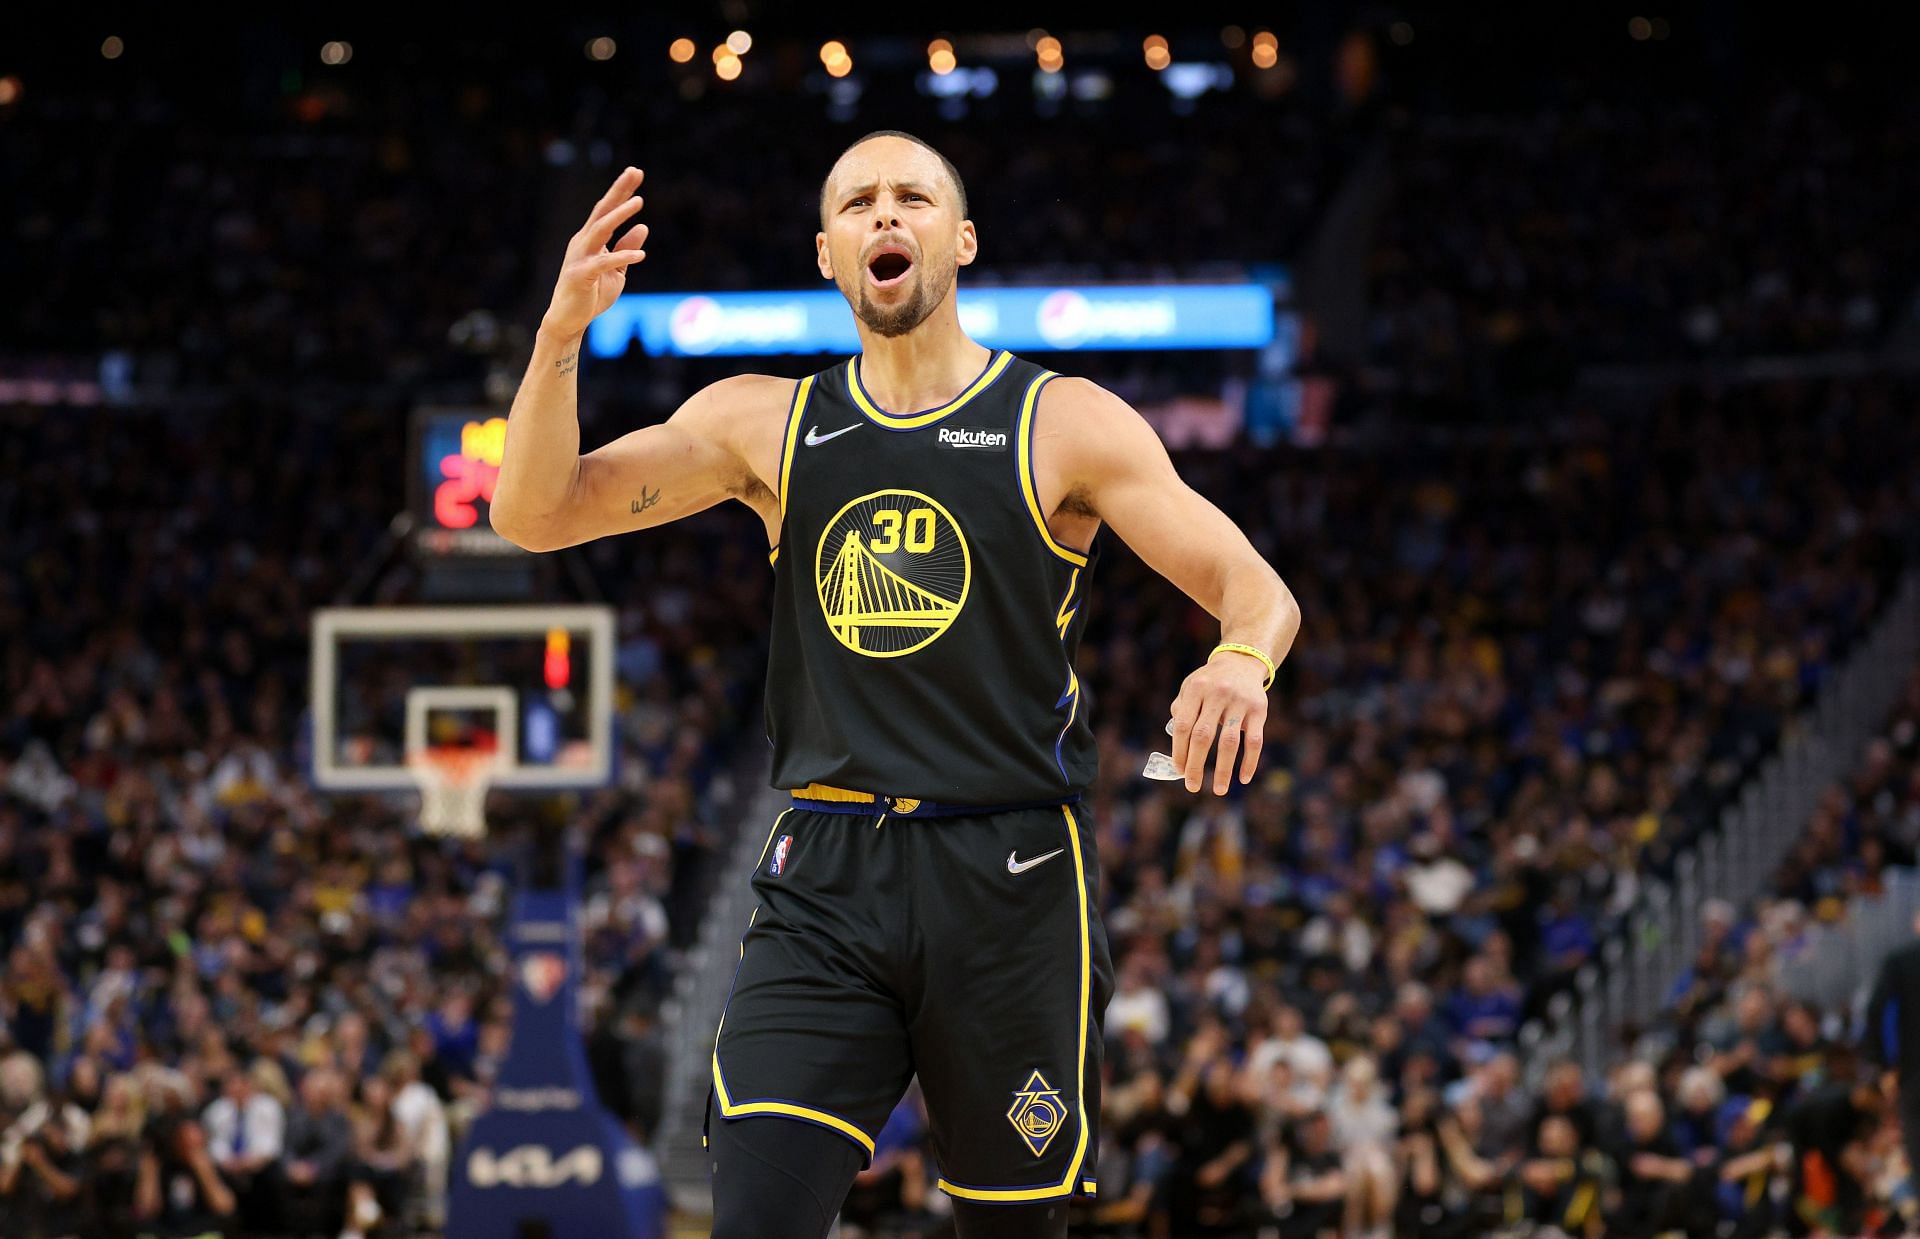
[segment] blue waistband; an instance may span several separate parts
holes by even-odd
[[[1025,810],[1076,805],[1081,798],[1077,795],[1043,800],[994,804],[963,804],[874,795],[865,800],[819,799],[794,793],[791,797],[792,808],[799,810],[844,815],[924,818],[985,815]]]

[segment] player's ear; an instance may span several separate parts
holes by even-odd
[[[972,220],[963,220],[959,227],[959,238],[956,253],[957,263],[962,266],[969,265],[975,260],[978,250],[978,243],[976,230]]]
[[[816,260],[818,269],[822,277],[830,281],[834,279],[834,275],[827,243],[827,238],[825,232],[817,232],[816,237]]]

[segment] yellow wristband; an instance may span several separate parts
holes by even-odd
[[[1265,666],[1268,674],[1262,690],[1270,689],[1277,674],[1277,665],[1267,654],[1257,648],[1247,644],[1223,642],[1215,646],[1209,657],[1209,661],[1212,655],[1223,651],[1242,654],[1255,658]]]

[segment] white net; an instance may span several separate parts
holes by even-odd
[[[484,808],[491,776],[500,763],[497,750],[464,746],[435,746],[417,752],[408,762],[421,792],[420,827],[429,834],[470,839],[484,836],[486,828]]]

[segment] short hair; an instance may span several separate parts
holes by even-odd
[[[967,217],[968,201],[964,183],[955,165],[940,151],[928,142],[914,134],[899,129],[881,129],[867,133],[848,145],[835,160],[835,165],[849,152],[858,146],[874,139],[885,137],[899,138],[910,142],[930,152],[937,158],[955,190],[959,212],[962,218]],[[820,189],[820,212],[824,220],[826,210],[827,192],[831,177],[831,167]]]

